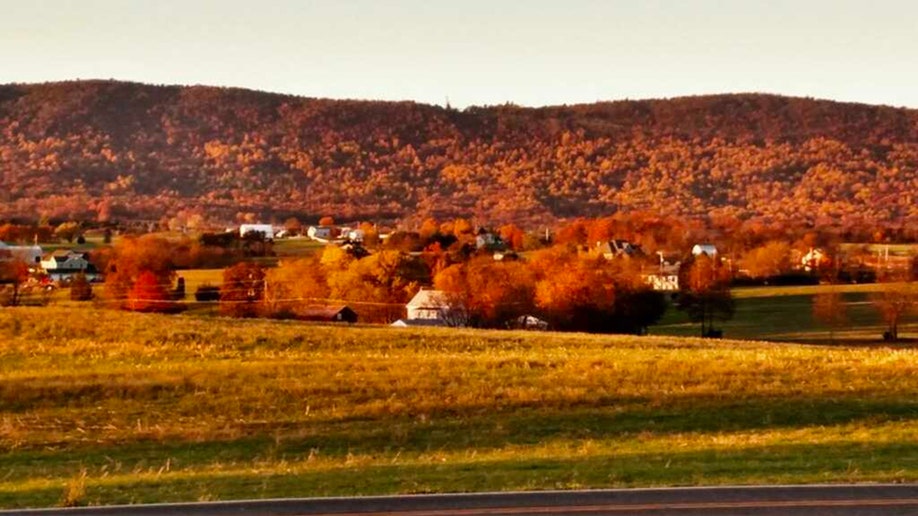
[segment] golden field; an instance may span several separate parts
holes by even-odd
[[[745,341],[444,329],[408,330],[366,326],[342,327],[291,322],[137,314],[84,307],[56,306],[0,310],[0,506],[13,507],[265,497],[629,486],[736,484],[771,482],[918,481],[918,350],[906,347],[812,346]]]

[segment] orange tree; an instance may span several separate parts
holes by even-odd
[[[377,322],[391,322],[403,316],[405,304],[418,289],[420,284],[428,279],[429,271],[420,259],[398,251],[384,250],[359,259],[336,258],[334,251],[323,253],[323,264],[328,264],[328,284],[331,298],[351,303],[362,321]]]
[[[607,260],[597,256],[581,256],[572,250],[556,247],[537,254],[531,264],[537,280],[535,288],[535,302],[541,313],[555,329],[599,333],[642,333],[662,316],[666,307],[664,298],[641,282],[639,274],[627,262]]]
[[[143,273],[149,273],[155,279],[155,283],[164,289],[171,285],[174,279],[173,260],[173,247],[168,240],[154,235],[145,235],[140,237],[126,237],[122,239],[115,245],[107,259],[107,264],[105,268],[105,290],[108,297],[117,302],[123,307],[130,309],[130,300],[135,284]]]
[[[169,312],[174,306],[170,299],[169,293],[167,289],[159,280],[156,275],[149,271],[142,271],[137,279],[134,283],[128,295],[126,307],[130,310],[144,312]]]
[[[435,286],[465,308],[469,325],[479,327],[504,327],[518,317],[532,313],[534,309],[535,279],[531,270],[523,262],[513,261],[497,261],[487,256],[481,256],[473,259],[466,263],[452,265],[439,272],[434,279]]]
[[[318,304],[328,297],[329,290],[325,273],[320,264],[317,255],[304,258],[281,261],[278,267],[268,269],[265,273],[266,288],[265,295],[265,304],[268,315],[276,317],[291,317],[296,315],[304,305]]]

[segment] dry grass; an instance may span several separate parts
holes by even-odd
[[[733,296],[737,299],[762,298],[790,296],[812,296],[823,293],[834,292],[845,294],[864,293],[870,293],[879,291],[886,287],[884,284],[876,283],[868,283],[866,284],[811,285],[789,286],[741,287],[732,289]]]
[[[134,314],[110,311],[23,308],[0,311],[0,445],[3,449],[0,505],[14,506],[249,497],[651,485],[862,480],[918,480],[916,432],[918,428],[918,351],[910,348],[826,347],[676,338],[368,327],[336,327],[298,323]]]
[[[193,269],[177,271],[176,276],[185,278],[186,297],[192,299],[197,288],[204,284],[208,284],[219,287],[223,281],[223,269]]]

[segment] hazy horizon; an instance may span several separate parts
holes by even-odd
[[[477,0],[456,4],[410,0],[337,2],[277,0],[253,4],[236,0],[163,1],[152,4],[106,0],[17,2],[0,0],[5,17],[0,23],[0,83],[32,83],[98,79],[162,85],[200,85],[239,88],[317,98],[406,101],[459,107],[512,104],[532,107],[721,94],[759,93],[901,107],[918,108],[918,90],[911,87],[916,74],[908,65],[918,59],[918,4],[893,0],[871,2],[814,0],[803,4],[789,0],[752,4],[712,0],[627,2],[623,1],[575,0],[561,4],[545,1],[495,3]]]
[[[627,102],[632,101],[660,101],[703,97],[726,96],[758,95],[832,102],[843,104],[859,104],[872,106],[914,110],[918,108],[907,106],[899,106],[888,104],[841,100],[830,98],[796,95],[788,95],[780,93],[749,91],[702,93],[661,97],[642,97],[607,99],[600,99],[590,102],[576,102],[536,105],[528,105],[510,101],[491,104],[473,104],[462,106],[451,105],[451,107],[462,110],[470,108],[483,108],[506,105],[513,105],[519,107],[536,109],[543,108],[566,107],[603,103]],[[155,83],[113,78],[90,77],[77,79],[66,79],[36,82],[13,82],[0,84],[0,86],[30,86],[76,82],[114,82],[155,87],[195,87],[237,89],[272,95],[291,96],[299,98],[340,101],[377,102],[390,102],[397,103],[406,102],[434,106],[444,106],[444,102],[428,102],[412,99],[394,99],[316,96],[230,85],[204,84]]]

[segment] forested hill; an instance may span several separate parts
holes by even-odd
[[[156,219],[197,214],[218,222],[245,217],[266,220],[297,216],[306,221],[327,213],[344,220],[468,216],[483,222],[531,223],[576,216],[601,216],[625,209],[694,216],[729,216],[830,225],[900,225],[918,222],[918,208],[911,192],[918,191],[918,111],[886,107],[751,94],[690,97],[667,100],[626,101],[546,108],[523,108],[510,105],[457,110],[414,103],[322,100],[226,88],[158,86],[108,81],[83,81],[0,87],[0,218],[45,216],[51,218]]]

